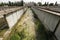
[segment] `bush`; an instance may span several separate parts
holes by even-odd
[[[50,3],[49,6],[54,6],[54,3]]]
[[[40,2],[38,2],[39,6],[42,6],[42,3]]]

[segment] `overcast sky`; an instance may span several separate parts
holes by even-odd
[[[24,2],[32,2],[33,1],[37,3],[37,2],[41,2],[42,1],[42,3],[47,2],[51,3],[55,3],[57,1],[60,5],[60,0],[28,0],[24,0]],[[6,2],[10,1],[14,2],[17,1],[21,1],[19,0],[0,0],[0,2]]]

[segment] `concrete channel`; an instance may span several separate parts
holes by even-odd
[[[27,8],[24,7],[20,8],[19,6],[19,8],[8,10],[6,10],[8,11],[4,13],[6,14],[2,13],[4,14],[2,18],[4,18],[4,19],[6,23],[9,28],[8,29],[3,35],[0,39],[1,40],[3,40],[3,38],[8,37],[9,33],[10,35],[11,30],[21,17],[23,15]],[[6,28],[4,27],[6,26],[2,27],[3,28]],[[3,29],[3,30],[4,30],[5,29]]]
[[[43,23],[44,26],[45,26],[46,30],[51,33],[51,36],[53,36],[54,40],[60,40],[60,14],[58,12],[56,16],[56,13],[55,12],[51,12],[49,11],[48,12],[46,10],[41,10],[41,9],[33,8],[33,7],[31,7],[32,11],[34,11],[34,13],[36,14],[40,21]],[[21,10],[18,8],[19,9],[14,11],[13,9],[12,12],[11,11],[5,13],[9,13],[4,15],[4,18],[6,20],[8,26],[10,28],[4,33],[3,38],[0,38],[0,40],[3,40],[3,38],[7,38],[11,32],[12,30],[11,29],[14,27],[14,25],[16,25],[16,24],[18,21],[25,12],[27,10],[27,8],[23,8]],[[27,11],[28,14],[31,10],[29,9],[30,11],[29,12]],[[29,22],[27,19],[23,20],[26,21],[27,20]],[[49,39],[49,40],[52,40],[52,38]],[[27,17],[30,20],[29,17]],[[31,24],[28,25],[31,26]],[[29,16],[31,16],[31,14]],[[33,31],[30,29],[31,31]],[[35,26],[35,25],[32,25]],[[29,31],[29,29],[28,30]],[[32,13],[32,12],[31,12]],[[27,15],[28,16],[28,15]],[[32,15],[33,16],[33,15]],[[31,19],[32,20],[32,19]],[[19,24],[20,25],[20,24]],[[25,25],[25,24],[24,24]]]
[[[35,15],[31,9],[29,7],[22,17],[17,24],[18,25],[13,26],[16,28],[12,29],[12,31],[9,37],[7,37],[7,40],[9,39],[10,40],[49,40],[48,34],[47,34],[45,29],[43,25],[42,25],[40,21],[37,17],[36,15],[35,17]]]
[[[46,10],[34,7],[31,7],[32,9],[41,21],[45,27],[50,33],[51,31],[52,36],[55,36],[53,37],[57,39],[54,40],[60,40],[60,13],[58,13]]]

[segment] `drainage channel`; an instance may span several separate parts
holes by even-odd
[[[38,18],[30,8],[28,8],[26,12],[24,14],[16,25],[15,25],[10,34],[9,37],[8,36],[6,40],[49,40],[50,37],[48,33],[47,35],[47,32],[43,25]],[[52,40],[53,40],[53,39],[52,38]]]

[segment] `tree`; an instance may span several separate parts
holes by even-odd
[[[38,2],[39,6],[42,6],[42,3],[40,2]]]
[[[0,6],[4,6],[4,5],[3,1],[1,4],[0,2]]]
[[[55,2],[55,6],[58,6],[57,2]]]
[[[13,2],[9,1],[8,3],[2,3],[4,2],[0,3],[0,6],[6,6],[4,5],[13,6],[23,6],[24,3],[23,0],[22,0],[18,2]]]
[[[38,6],[37,5],[34,1],[34,6]]]
[[[10,0],[8,3],[8,6],[12,6],[12,2]]]
[[[21,6],[23,6],[23,2],[24,4],[23,0],[21,0]]]
[[[49,6],[49,2],[47,2],[47,6]]]
[[[46,1],[43,5],[43,6],[47,6],[47,5]]]
[[[49,6],[54,6],[54,3],[50,3]]]

